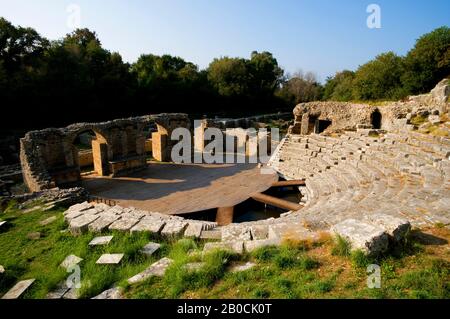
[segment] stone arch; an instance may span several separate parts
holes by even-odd
[[[72,165],[78,168],[81,174],[81,169],[86,165],[92,166],[95,173],[100,176],[105,176],[109,174],[109,166],[108,162],[110,152],[108,142],[104,134],[98,128],[87,126],[71,134],[69,138],[71,150],[72,150]],[[90,144],[90,152],[81,152],[75,143],[77,138],[86,133],[89,133],[92,137]]]
[[[25,183],[31,191],[36,191],[77,182],[81,180],[81,174],[79,164],[78,151],[74,145],[75,138],[84,132],[92,131],[95,137],[92,141],[92,146],[94,169],[99,176],[110,176],[114,177],[126,172],[144,168],[147,164],[146,151],[145,153],[146,137],[144,130],[145,126],[155,122],[158,126],[159,132],[166,140],[166,144],[159,148],[161,153],[170,155],[172,143],[168,138],[174,129],[178,127],[190,128],[190,123],[187,114],[173,113],[175,114],[166,114],[150,115],[132,118],[114,120],[98,123],[78,123],[70,125],[64,128],[35,131],[28,132],[20,141],[20,158]]]
[[[377,109],[375,109],[371,114],[370,119],[372,126],[375,129],[381,129],[382,125],[382,116],[381,112]]]

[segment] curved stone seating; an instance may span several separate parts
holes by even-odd
[[[65,215],[74,232],[97,229],[97,225],[134,231],[149,231],[166,235],[221,239],[221,242],[212,243],[207,247],[231,249],[237,252],[250,251],[262,246],[276,245],[286,238],[305,240],[317,238],[322,231],[361,227],[361,235],[372,237],[371,227],[378,232],[390,233],[392,229],[383,224],[405,225],[409,221],[415,228],[440,223],[450,227],[450,183],[449,140],[424,136],[391,133],[375,137],[370,137],[354,132],[346,132],[340,137],[289,135],[280,143],[268,164],[287,180],[305,179],[305,187],[300,187],[304,209],[284,214],[280,217],[219,227],[214,223],[196,221],[155,213],[143,213],[132,209],[96,207],[86,204],[68,210]],[[378,220],[374,227],[373,220]]]
[[[292,214],[303,220],[321,221],[330,226],[350,217],[357,218],[381,211],[389,215],[410,219],[413,226],[423,226],[437,223],[450,224],[450,188],[450,166],[449,162],[450,148],[450,141],[445,138],[428,136],[413,132],[409,133],[390,133],[376,137],[371,137],[355,132],[346,132],[339,137],[329,137],[318,135],[288,135],[269,164],[287,179],[306,178],[306,190],[302,192],[308,196],[305,208]]]

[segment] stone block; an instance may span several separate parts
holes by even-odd
[[[124,297],[122,295],[122,288],[118,287],[114,287],[116,288],[112,288],[105,291],[95,297],[91,298],[93,299],[110,300],[115,300],[124,299]]]
[[[216,242],[206,243],[204,246],[203,252],[206,253],[215,250],[219,249],[220,250],[228,250],[235,253],[242,254],[244,249],[244,242],[242,241],[229,241],[225,242],[221,241],[223,242]]]
[[[185,237],[189,237],[200,238],[203,230],[203,224],[199,222],[189,222],[189,223],[184,234]]]
[[[411,229],[411,225],[409,221],[405,219],[381,213],[377,213],[375,214],[371,214],[364,217],[364,221],[365,221],[381,228],[384,229],[389,236],[396,241],[400,241],[405,238]]]
[[[378,226],[353,219],[347,219],[333,226],[332,231],[336,234],[349,241],[353,250],[359,249],[370,255],[376,255],[386,251],[388,248],[388,236],[385,230]]]
[[[268,233],[269,229],[268,225],[255,225],[250,227],[251,232],[251,236],[253,240],[258,240],[267,239],[268,237]]]
[[[188,225],[188,223],[184,221],[173,220],[169,220],[166,224],[161,232],[161,235],[165,236],[174,237],[183,235],[184,232]]]
[[[243,241],[252,239],[251,229],[249,226],[235,225],[229,225],[231,226],[226,226],[222,228],[222,241],[234,241],[239,240]]]
[[[113,222],[117,221],[120,217],[120,215],[111,214],[106,212],[99,215],[99,218],[97,219],[92,223],[88,225],[88,229],[93,232],[101,232],[110,226]]]
[[[281,240],[277,238],[273,238],[271,239],[265,239],[257,240],[245,241],[244,244],[245,250],[248,252],[252,252],[258,249],[263,247],[274,246],[278,246],[281,244]]]
[[[139,219],[131,217],[122,216],[122,217],[114,222],[108,227],[110,231],[111,230],[128,231],[139,222]]]
[[[95,206],[96,209],[101,212],[102,211],[106,211],[112,208],[112,207],[104,203],[96,203]]]
[[[306,228],[303,223],[297,222],[285,223],[281,223],[270,225],[269,224],[268,239],[287,240],[299,241],[308,240],[315,240],[317,237],[317,233],[313,232]]]
[[[119,264],[122,259],[124,255],[125,254],[103,254],[96,262],[96,264]]]
[[[84,215],[84,213],[80,211],[73,211],[69,213],[64,216],[64,219],[65,221],[70,223],[71,221],[72,220],[80,216]]]
[[[36,279],[32,279],[28,280],[24,280],[19,282],[5,294],[2,298],[3,299],[16,299],[20,297],[33,283]]]
[[[81,212],[92,208],[95,206],[87,202],[83,202],[83,203],[72,205],[74,206],[69,207],[69,209],[63,214],[66,215],[73,212],[77,211]]]
[[[46,299],[61,299],[70,289],[67,285],[65,281],[64,281],[57,286],[56,289],[50,292],[46,295]]]
[[[89,215],[82,215],[76,218],[71,220],[69,224],[69,229],[72,235],[80,235],[87,232],[88,230],[88,225],[95,221],[95,220],[99,218],[99,216],[97,215],[93,215],[87,214]]]
[[[31,240],[37,240],[41,238],[41,233],[39,232],[32,232],[27,234],[27,238]]]
[[[75,287],[71,288],[64,294],[62,298],[68,300],[74,300],[78,299],[79,291],[79,289]]]
[[[113,238],[113,236],[103,236],[101,237],[97,237],[92,240],[89,244],[89,246],[93,246],[106,245],[110,243],[110,242]]]
[[[149,256],[153,255],[161,246],[159,243],[150,242],[142,248],[141,252],[146,255]]]
[[[135,284],[143,281],[153,276],[162,277],[165,273],[167,269],[173,262],[173,260],[165,257],[156,262],[147,268],[147,269],[140,273],[128,279],[128,283],[131,284]]]
[[[131,232],[149,232],[155,234],[156,234],[160,233],[166,222],[162,220],[159,218],[151,216],[145,216],[134,226],[131,228]]]
[[[203,239],[221,240],[222,236],[222,231],[218,229],[214,230],[206,230],[202,231],[200,238]]]

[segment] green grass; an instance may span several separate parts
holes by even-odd
[[[336,256],[340,256],[344,257],[346,256],[350,256],[351,250],[351,244],[344,238],[340,236],[336,236],[336,237],[333,243],[332,250],[332,254]]]
[[[10,225],[0,233],[0,264],[5,266],[6,272],[0,276],[0,295],[6,292],[19,280],[37,278],[23,298],[43,298],[70,274],[58,265],[71,253],[84,259],[80,264],[82,285],[79,292],[81,298],[90,298],[115,285],[123,287],[127,298],[335,298],[450,298],[450,267],[448,251],[439,246],[425,246],[412,237],[384,255],[369,258],[359,251],[351,252],[349,243],[341,238],[312,245],[287,243],[279,247],[266,247],[241,255],[219,250],[202,254],[203,242],[188,239],[170,240],[154,237],[148,234],[105,233],[114,235],[112,242],[106,246],[91,248],[87,246],[95,235],[87,234],[77,237],[61,231],[68,228],[62,217],[63,208],[46,212],[38,211],[25,215],[11,205],[0,217]],[[168,257],[175,260],[162,278],[154,277],[131,287],[125,280],[140,272],[162,257]],[[368,289],[366,285],[367,276],[366,267],[374,263],[380,265],[382,277],[382,289]],[[96,260],[104,253],[125,253],[121,265],[96,265]],[[162,244],[161,248],[152,258],[141,254],[140,249],[151,240]],[[242,272],[230,272],[229,267],[236,263],[243,263],[253,261],[257,266]],[[197,270],[187,271],[185,265],[193,262],[203,262],[204,266]],[[47,226],[40,226],[39,222],[51,216],[58,216],[57,221]],[[26,238],[30,232],[41,232],[41,238],[34,240]],[[447,228],[435,227],[435,231],[446,234],[446,239],[450,238]]]
[[[34,278],[37,279],[29,291],[25,294],[24,298],[42,298],[70,275],[59,265],[68,255],[73,254],[84,259],[80,264],[81,272],[81,282],[80,297],[85,298],[92,297],[111,287],[116,284],[121,284],[128,278],[143,270],[162,255],[167,254],[173,243],[161,240],[162,246],[160,251],[150,258],[140,253],[140,249],[151,240],[158,240],[147,233],[133,234],[122,233],[118,232],[108,233],[114,235],[112,242],[107,246],[89,247],[88,243],[97,235],[90,234],[74,237],[68,232],[60,232],[67,228],[62,215],[63,209],[58,209],[47,212],[38,211],[24,215],[19,210],[9,209],[0,218],[8,222],[9,227],[0,234],[0,262],[6,269],[4,276],[0,277],[0,294],[5,293],[13,284],[19,280]],[[100,265],[94,264],[103,253],[125,253],[124,258],[119,265]],[[47,226],[41,226],[39,222],[51,216],[58,216],[58,220]],[[41,238],[37,240],[29,240],[26,235],[32,232],[41,232]]]
[[[426,116],[416,115],[410,119],[410,123],[416,126],[419,126],[427,121],[428,117]]]

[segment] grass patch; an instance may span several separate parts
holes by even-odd
[[[419,115],[415,115],[410,119],[410,123],[416,126],[419,126],[426,122],[428,118],[428,116]]]
[[[420,233],[413,231],[410,237],[387,253],[375,258],[366,256],[360,251],[351,252],[349,243],[344,238],[326,239],[317,242],[300,242],[288,241],[277,247],[263,247],[249,254],[237,255],[219,249],[202,255],[203,242],[188,239],[168,240],[154,237],[147,233],[133,234],[114,232],[104,233],[114,235],[112,242],[107,246],[89,247],[89,243],[95,235],[90,234],[74,237],[68,232],[60,232],[68,228],[62,217],[63,207],[44,212],[40,210],[24,215],[14,204],[10,204],[0,218],[8,222],[9,227],[0,234],[0,263],[7,270],[0,278],[0,296],[20,280],[34,278],[35,282],[23,297],[28,298],[42,298],[70,275],[58,265],[69,255],[74,254],[84,259],[81,263],[81,288],[78,295],[82,298],[90,298],[116,285],[124,287],[127,298],[307,298],[450,298],[450,282],[448,244],[450,233],[448,229],[439,225],[429,230],[430,234],[421,238]],[[163,277],[153,277],[136,285],[129,285],[126,280],[140,272],[162,257],[168,257],[175,260]],[[370,263],[381,266],[382,289],[368,289],[366,268]],[[124,260],[118,265],[96,265],[96,261],[103,253],[125,253]],[[150,241],[157,241],[163,246],[150,258],[139,251]],[[242,272],[230,272],[229,265],[250,262],[256,263],[255,267]],[[186,263],[203,262],[203,266],[196,270],[186,270]],[[39,222],[51,216],[57,216],[57,221],[42,227]],[[38,231],[41,236],[37,240],[28,239],[27,234]],[[424,243],[424,239],[433,240],[436,244]]]
[[[337,256],[345,257],[350,256],[351,252],[351,245],[349,241],[339,235],[335,237],[332,248],[332,255]]]

